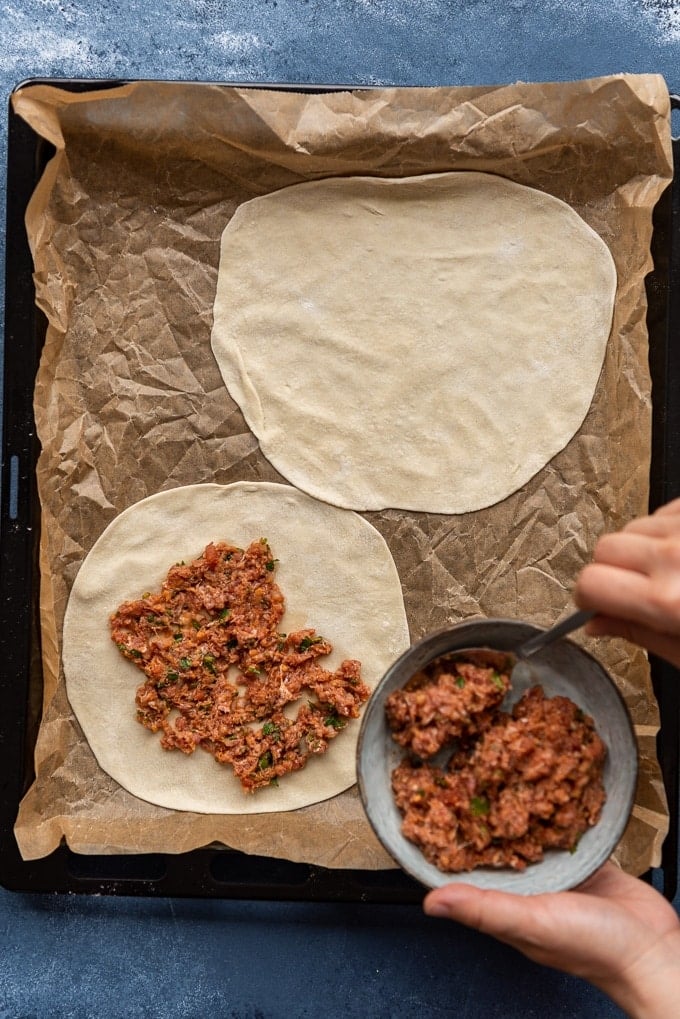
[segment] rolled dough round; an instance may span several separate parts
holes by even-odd
[[[63,661],[68,698],[99,765],[125,789],[144,800],[169,808],[219,814],[244,814],[290,810],[332,797],[354,784],[358,719],[349,724],[321,758],[311,758],[304,770],[285,776],[278,785],[246,795],[231,770],[200,749],[190,756],[161,749],[159,738],[136,721],[135,691],[144,679],[139,669],[121,656],[110,638],[109,617],[122,602],[159,588],[173,562],[194,559],[210,541],[225,540],[242,546],[266,536],[278,560],[276,578],[287,602],[281,628],[284,633],[309,626],[332,642],[335,650],[321,663],[332,670],[345,658],[358,658],[362,664],[362,678],[372,688],[410,642],[399,578],[389,549],[379,532],[359,515],[318,502],[288,486],[264,483],[238,483],[226,486],[207,484],[172,489],[140,501],[114,519],[90,551],[79,571],[68,602],[63,631]]]
[[[593,398],[611,326],[616,286],[615,264],[605,243],[568,205],[548,195],[497,176],[471,171],[398,179],[336,178],[295,185],[242,204],[223,232],[211,344],[226,385],[271,463],[299,489],[337,506],[361,510],[393,508],[449,513],[469,512],[492,504],[516,491],[565,446],[580,427]]]

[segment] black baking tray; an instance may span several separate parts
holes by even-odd
[[[13,112],[10,105],[8,115],[5,335],[3,386],[2,470],[0,485],[0,718],[0,885],[18,891],[233,898],[277,900],[413,903],[422,900],[424,888],[400,870],[371,871],[330,869],[240,853],[218,845],[182,854],[110,855],[78,855],[62,845],[47,858],[22,861],[13,833],[18,804],[33,780],[33,756],[42,702],[42,672],[40,647],[38,554],[40,514],[35,471],[39,448],[33,415],[33,386],[45,335],[46,320],[35,304],[32,261],[24,225],[25,209],[53,149]],[[652,250],[655,268],[647,279],[653,418],[650,510],[680,495],[680,180],[676,169],[674,180],[655,208]],[[670,899],[676,895],[678,864],[678,782],[680,747],[680,675],[669,664],[652,658],[651,673],[662,721],[657,752],[669,801],[670,829],[663,846],[660,871],[644,875]],[[127,83],[121,80],[75,80],[33,79],[20,87],[47,84],[74,91],[113,88]],[[314,92],[355,86],[301,86],[258,83],[256,87]],[[680,163],[680,140],[673,140],[674,166]],[[671,94],[672,109],[680,109],[680,97]],[[255,86],[251,83],[231,83],[243,88]]]

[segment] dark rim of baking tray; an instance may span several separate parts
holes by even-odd
[[[34,382],[47,322],[35,305],[31,258],[24,227],[24,210],[53,149],[13,112],[10,104],[8,118],[7,215],[4,389],[0,523],[0,688],[4,708],[0,714],[0,885],[21,891],[324,901],[419,903],[425,890],[402,871],[335,870],[244,854],[217,845],[183,854],[79,855],[63,845],[43,860],[22,861],[12,832],[19,803],[33,777],[33,753],[41,709],[42,679],[38,606],[40,512],[34,473],[39,449],[33,416]],[[670,340],[680,334],[680,182],[676,177],[655,208],[653,242],[654,269],[647,279],[650,361],[653,389],[653,419],[650,509],[680,495],[680,345]],[[658,753],[669,802],[670,830],[663,846],[660,874],[644,876],[662,887],[666,898],[673,899],[677,888],[680,676],[669,664],[652,658],[652,679],[663,722],[658,738]],[[76,92],[120,87],[125,80],[30,79],[16,88],[46,84]],[[335,91],[364,86],[221,82],[237,86],[309,92]],[[673,140],[675,165],[680,159],[680,140]],[[671,94],[672,109],[680,109],[680,97]]]

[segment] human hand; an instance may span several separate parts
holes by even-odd
[[[635,519],[618,532],[605,535],[597,542],[592,563],[585,566],[578,578],[574,592],[575,602],[580,608],[594,610],[598,615],[586,626],[586,632],[593,636],[621,636],[680,667],[680,498],[662,507],[650,516]]]
[[[533,961],[560,969],[585,979],[596,985],[636,1019],[674,1019],[678,1014],[680,998],[680,922],[672,906],[655,890],[638,879],[624,873],[612,863],[608,863],[575,891],[523,897],[462,884],[448,884],[429,893],[424,902],[425,912],[433,916],[447,917],[491,935],[519,950]]]

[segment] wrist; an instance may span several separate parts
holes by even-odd
[[[633,1019],[676,1019],[680,1012],[680,929],[675,929],[666,933],[651,946],[641,950],[640,956],[622,973],[613,978],[598,982],[598,986],[614,1000]]]

